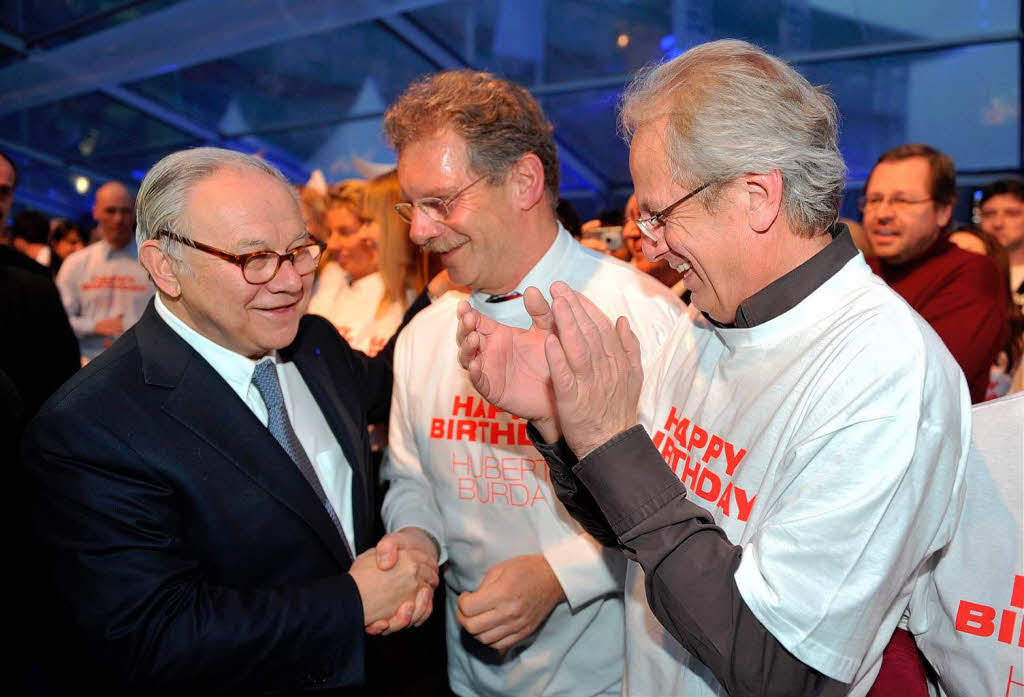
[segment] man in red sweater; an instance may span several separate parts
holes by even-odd
[[[888,151],[879,158],[869,176],[864,197],[861,201],[864,228],[869,235],[876,256],[870,260],[871,267],[924,318],[941,338],[965,373],[973,403],[982,401],[987,387],[989,372],[1001,345],[1005,328],[1007,292],[994,263],[986,257],[964,251],[949,242],[947,233],[956,197],[955,169],[949,156],[925,144],[906,144]]]

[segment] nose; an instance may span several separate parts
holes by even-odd
[[[430,240],[440,235],[437,223],[421,211],[418,207],[414,206],[409,230],[410,240],[416,245],[421,246],[425,244]]]
[[[649,261],[658,261],[669,252],[669,248],[663,234],[656,232],[654,238],[642,234],[640,235],[642,250]]]
[[[274,277],[266,283],[266,287],[270,292],[279,293],[293,293],[298,292],[302,289],[303,283],[303,277],[295,269],[290,259],[283,260]]]

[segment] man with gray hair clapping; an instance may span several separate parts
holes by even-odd
[[[627,576],[626,693],[636,695],[866,695],[907,605],[915,574],[949,540],[958,516],[971,421],[966,381],[949,353],[923,320],[871,273],[844,227],[835,225],[845,170],[837,145],[835,104],[786,64],[741,41],[721,41],[699,46],[638,76],[625,98],[620,119],[631,141],[630,165],[639,203],[644,253],[681,271],[701,318],[679,323],[652,367],[641,368],[638,341],[625,317],[613,324],[587,299],[556,282],[548,309],[535,288],[526,297],[537,309],[531,333],[501,325],[463,304],[459,329],[460,359],[480,393],[497,407],[530,419],[532,437],[546,458],[560,498],[587,530],[631,559]],[[546,380],[523,372],[543,365]]]

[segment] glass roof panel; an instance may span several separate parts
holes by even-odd
[[[293,130],[280,133],[270,133],[259,136],[261,140],[291,153],[310,170],[320,169],[329,182],[335,182],[345,178],[362,177],[357,168],[353,156],[372,163],[394,164],[397,158],[384,139],[381,116],[348,121],[330,126]]]
[[[19,180],[14,200],[25,208],[41,210],[75,219],[88,214],[91,209],[95,189],[101,182],[90,181],[89,189],[82,195],[75,190],[75,180],[79,175],[12,153],[18,168]]]
[[[893,2],[889,0],[642,0],[626,3],[609,0],[458,0],[414,11],[409,16],[432,36],[472,66],[492,70],[529,86],[629,73],[651,62],[673,57],[687,47],[706,40],[731,37],[752,41],[772,52],[786,56],[912,40],[939,40],[968,35],[1017,32],[1019,23],[1020,0],[989,0],[983,3],[965,3],[960,0],[939,0],[927,3]]]
[[[55,156],[67,162],[86,165],[95,160],[145,148],[173,148],[193,140],[183,133],[99,93],[92,93],[24,111],[0,116],[0,132],[10,139],[32,148]]]
[[[620,90],[614,89],[592,90],[545,96],[540,100],[546,115],[553,125],[555,137],[581,159],[595,169],[613,186],[629,184],[631,180],[628,165],[628,151],[623,141],[617,134],[616,123],[617,113],[616,108]]]
[[[290,41],[133,83],[130,88],[185,114],[196,121],[229,134],[310,124],[321,124],[355,115],[381,114],[415,77],[430,71],[432,67],[419,54],[375,23],[363,23],[323,34]]]
[[[951,155],[958,170],[991,170],[1020,167],[1020,50],[1017,42],[995,44],[866,59],[797,66],[813,84],[826,84],[841,110],[841,146],[853,180],[863,180],[879,155],[892,147],[909,142],[926,142]]]
[[[64,0],[57,2],[34,2],[23,0],[19,2],[2,2],[3,8],[0,12],[0,24],[38,47],[45,47],[66,41],[135,19],[149,13],[177,3],[182,0]]]

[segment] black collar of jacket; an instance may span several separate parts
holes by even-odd
[[[734,324],[719,323],[704,312],[705,317],[717,328],[752,328],[778,317],[792,309],[846,265],[858,252],[846,224],[838,223],[828,230],[833,239],[829,244],[809,259],[742,302],[737,309]]]
[[[308,521],[346,568],[351,558],[324,508],[297,468],[283,465],[292,463],[270,434],[215,370],[159,316],[151,299],[140,321],[132,328],[137,340],[145,384],[171,389],[163,410],[185,425],[232,461],[262,487]],[[361,492],[368,487],[361,465],[363,459],[361,434],[366,428],[349,413],[326,365],[326,356],[319,355],[315,337],[311,336],[319,319],[326,329],[323,334],[337,342],[336,333],[324,319],[308,316],[301,321],[299,337],[306,335],[311,348],[301,347],[298,340],[279,353],[293,359],[352,467],[354,491]],[[365,548],[372,533],[362,496],[355,496],[353,503],[357,553]]]

